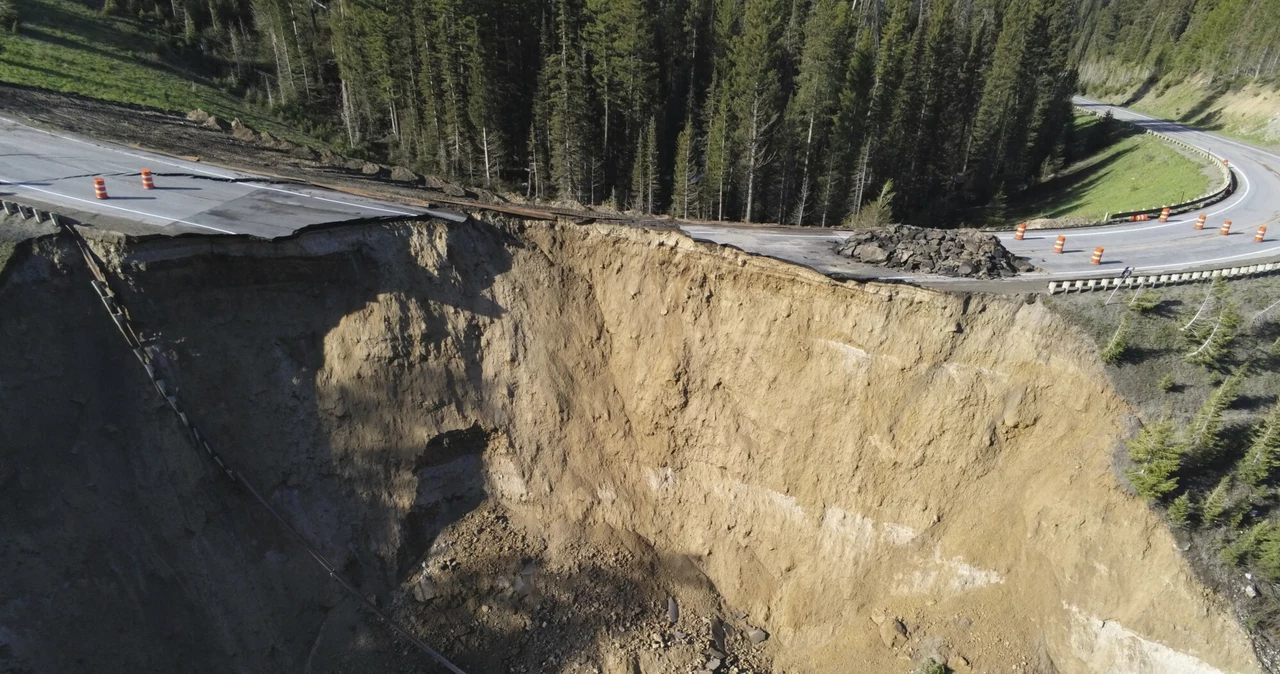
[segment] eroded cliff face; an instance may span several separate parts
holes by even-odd
[[[655,606],[669,594],[699,611],[736,610],[772,635],[758,650],[775,671],[896,672],[910,667],[903,659],[936,651],[978,672],[1259,672],[1244,632],[1191,574],[1159,520],[1119,486],[1111,457],[1131,424],[1087,340],[1039,304],[887,286],[842,284],[803,270],[664,233],[605,227],[408,223],[329,230],[275,243],[198,239],[94,244],[118,275],[120,295],[205,432],[367,591],[402,600],[431,572],[446,533],[473,512],[499,507],[545,555],[546,583],[572,588],[589,550],[621,546],[635,563],[617,578]],[[103,313],[65,244],[45,240],[0,289],[0,429],[5,506],[0,513],[0,560],[17,571],[0,585],[0,654],[43,671],[109,652],[120,668],[162,669],[197,659],[211,671],[313,668],[360,647],[356,637],[329,634],[342,598],[252,506],[192,452]],[[541,671],[571,671],[568,662],[611,671],[689,669],[618,646],[616,616],[583,608],[574,651]],[[492,652],[540,622],[509,606],[513,626],[460,637],[416,614],[432,607],[391,602],[447,652],[488,672],[512,665]],[[491,610],[463,600],[447,613],[461,620]],[[492,548],[449,550],[459,564]],[[910,630],[905,640],[885,629],[896,617]]]

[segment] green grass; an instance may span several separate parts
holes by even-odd
[[[1129,135],[1076,162],[1051,179],[1029,190],[1025,197],[1010,205],[1011,220],[1022,221],[1041,218],[1078,218],[1093,220],[1104,218],[1106,214],[1161,206],[1194,198],[1205,194],[1214,182],[1213,171],[1208,163],[1195,160],[1154,137],[1145,135]],[[1091,117],[1077,121],[1077,134],[1088,134],[1099,121]]]
[[[238,118],[248,125],[297,142],[309,141],[303,132],[281,123],[269,113],[223,88],[225,84],[174,64],[175,59],[161,57],[181,47],[160,41],[162,33],[152,20],[123,18],[105,15],[83,4],[66,0],[23,0],[19,4],[23,23],[18,35],[0,33],[0,81],[83,95],[108,101],[138,105],[184,113],[197,107],[228,120]]]

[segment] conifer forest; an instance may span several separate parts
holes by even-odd
[[[1039,178],[1070,160],[1074,94],[1084,38],[1101,36],[1101,14],[1076,0],[170,0],[111,0],[111,11],[160,20],[243,95],[319,129],[344,149],[468,184],[542,200],[594,204],[687,218],[835,226],[877,209],[902,222],[939,226],[983,223]]]

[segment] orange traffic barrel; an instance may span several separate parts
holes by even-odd
[[[1228,235],[1230,232],[1232,221],[1226,219],[1220,229],[1220,235]]]
[[[1024,238],[1027,227],[1027,222],[1022,222],[1017,225],[1016,231],[1014,236],[1015,240],[1023,240]]]
[[[1254,241],[1260,243],[1264,241],[1265,235],[1268,227],[1264,226],[1260,226],[1255,236]]]
[[[1171,212],[1171,208],[1166,207],[1162,209],[1162,211],[1158,221],[1163,222],[1167,222],[1169,216]]]
[[[149,169],[141,169],[141,178],[143,189],[154,189],[154,184],[152,174]]]
[[[108,199],[108,194],[105,185],[105,180],[102,178],[94,178],[95,195],[97,199]]]
[[[1053,252],[1059,254],[1063,253],[1066,239],[1065,235],[1059,235],[1056,240],[1054,247]]]
[[[1104,248],[1100,246],[1096,247],[1091,259],[1091,264],[1100,264],[1103,256]]]
[[[1198,217],[1194,228],[1197,230],[1203,230],[1207,220],[1207,215],[1203,214]]]

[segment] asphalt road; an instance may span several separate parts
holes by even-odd
[[[14,200],[70,215],[93,224],[131,223],[147,230],[169,233],[248,234],[266,238],[288,235],[306,226],[381,216],[456,215],[359,197],[304,185],[275,183],[266,177],[214,167],[64,133],[41,130],[0,117],[0,194],[13,196]],[[109,198],[103,201],[95,198],[93,177],[104,177]],[[154,173],[155,190],[143,189],[139,173],[144,167]]]
[[[1008,283],[1045,282],[1056,279],[1117,275],[1124,267],[1133,267],[1136,273],[1167,273],[1280,259],[1280,155],[1214,134],[1203,132],[1120,108],[1077,98],[1077,106],[1101,112],[1110,109],[1115,117],[1176,138],[1229,160],[1240,184],[1231,198],[1203,210],[1177,216],[1166,223],[1152,221],[1100,227],[1028,231],[1024,240],[1016,241],[1012,232],[999,234],[1002,243],[1017,255],[1027,257],[1043,272],[1022,275]],[[695,239],[730,245],[755,253],[799,263],[834,276],[920,281],[928,285],[970,282],[929,275],[913,275],[867,267],[833,254],[830,248],[848,235],[842,231],[718,225],[706,223],[681,228]],[[1103,264],[1094,266],[1088,261],[1097,246],[1104,247]],[[1051,253],[1058,234],[1067,236],[1064,254]],[[1263,243],[1255,243],[1254,236],[1261,224],[1270,229]],[[1194,222],[1202,212],[1209,217],[1204,230],[1194,230]],[[1227,218],[1233,221],[1231,235],[1221,236],[1218,229]],[[1152,204],[1133,204],[1140,208]]]
[[[259,175],[224,169],[64,133],[42,130],[0,117],[0,194],[97,224],[173,233],[248,234],[268,238],[287,235],[307,226],[381,216],[429,216],[462,219],[457,213],[424,209],[388,201],[375,200],[296,183],[281,183]],[[1198,212],[1180,215],[1166,224],[1154,221],[1093,228],[1029,231],[1023,241],[1015,241],[1011,232],[999,235],[1005,246],[1043,270],[1004,283],[1029,287],[1049,280],[1114,275],[1127,266],[1139,272],[1173,272],[1280,259],[1280,156],[1227,138],[1079,98],[1078,106],[1100,110],[1111,109],[1115,117],[1173,136],[1229,160],[1240,184],[1234,196],[1203,211],[1209,217],[1206,230],[1192,228]],[[735,246],[746,251],[797,263],[836,277],[910,281],[926,285],[973,284],[969,281],[931,275],[913,275],[859,264],[834,254],[834,246],[848,235],[834,230],[698,223],[680,228],[695,239]],[[96,200],[92,178],[105,177],[110,199]],[[154,172],[156,190],[143,190],[138,173],[144,167]],[[1067,236],[1066,253],[1057,256],[1051,252],[1058,233]],[[1273,228],[1263,243],[1254,243],[1254,233],[1261,224]],[[1088,263],[1096,246],[1105,248],[1102,266]],[[1231,235],[1222,237],[1217,230],[1225,218],[1234,221]]]

